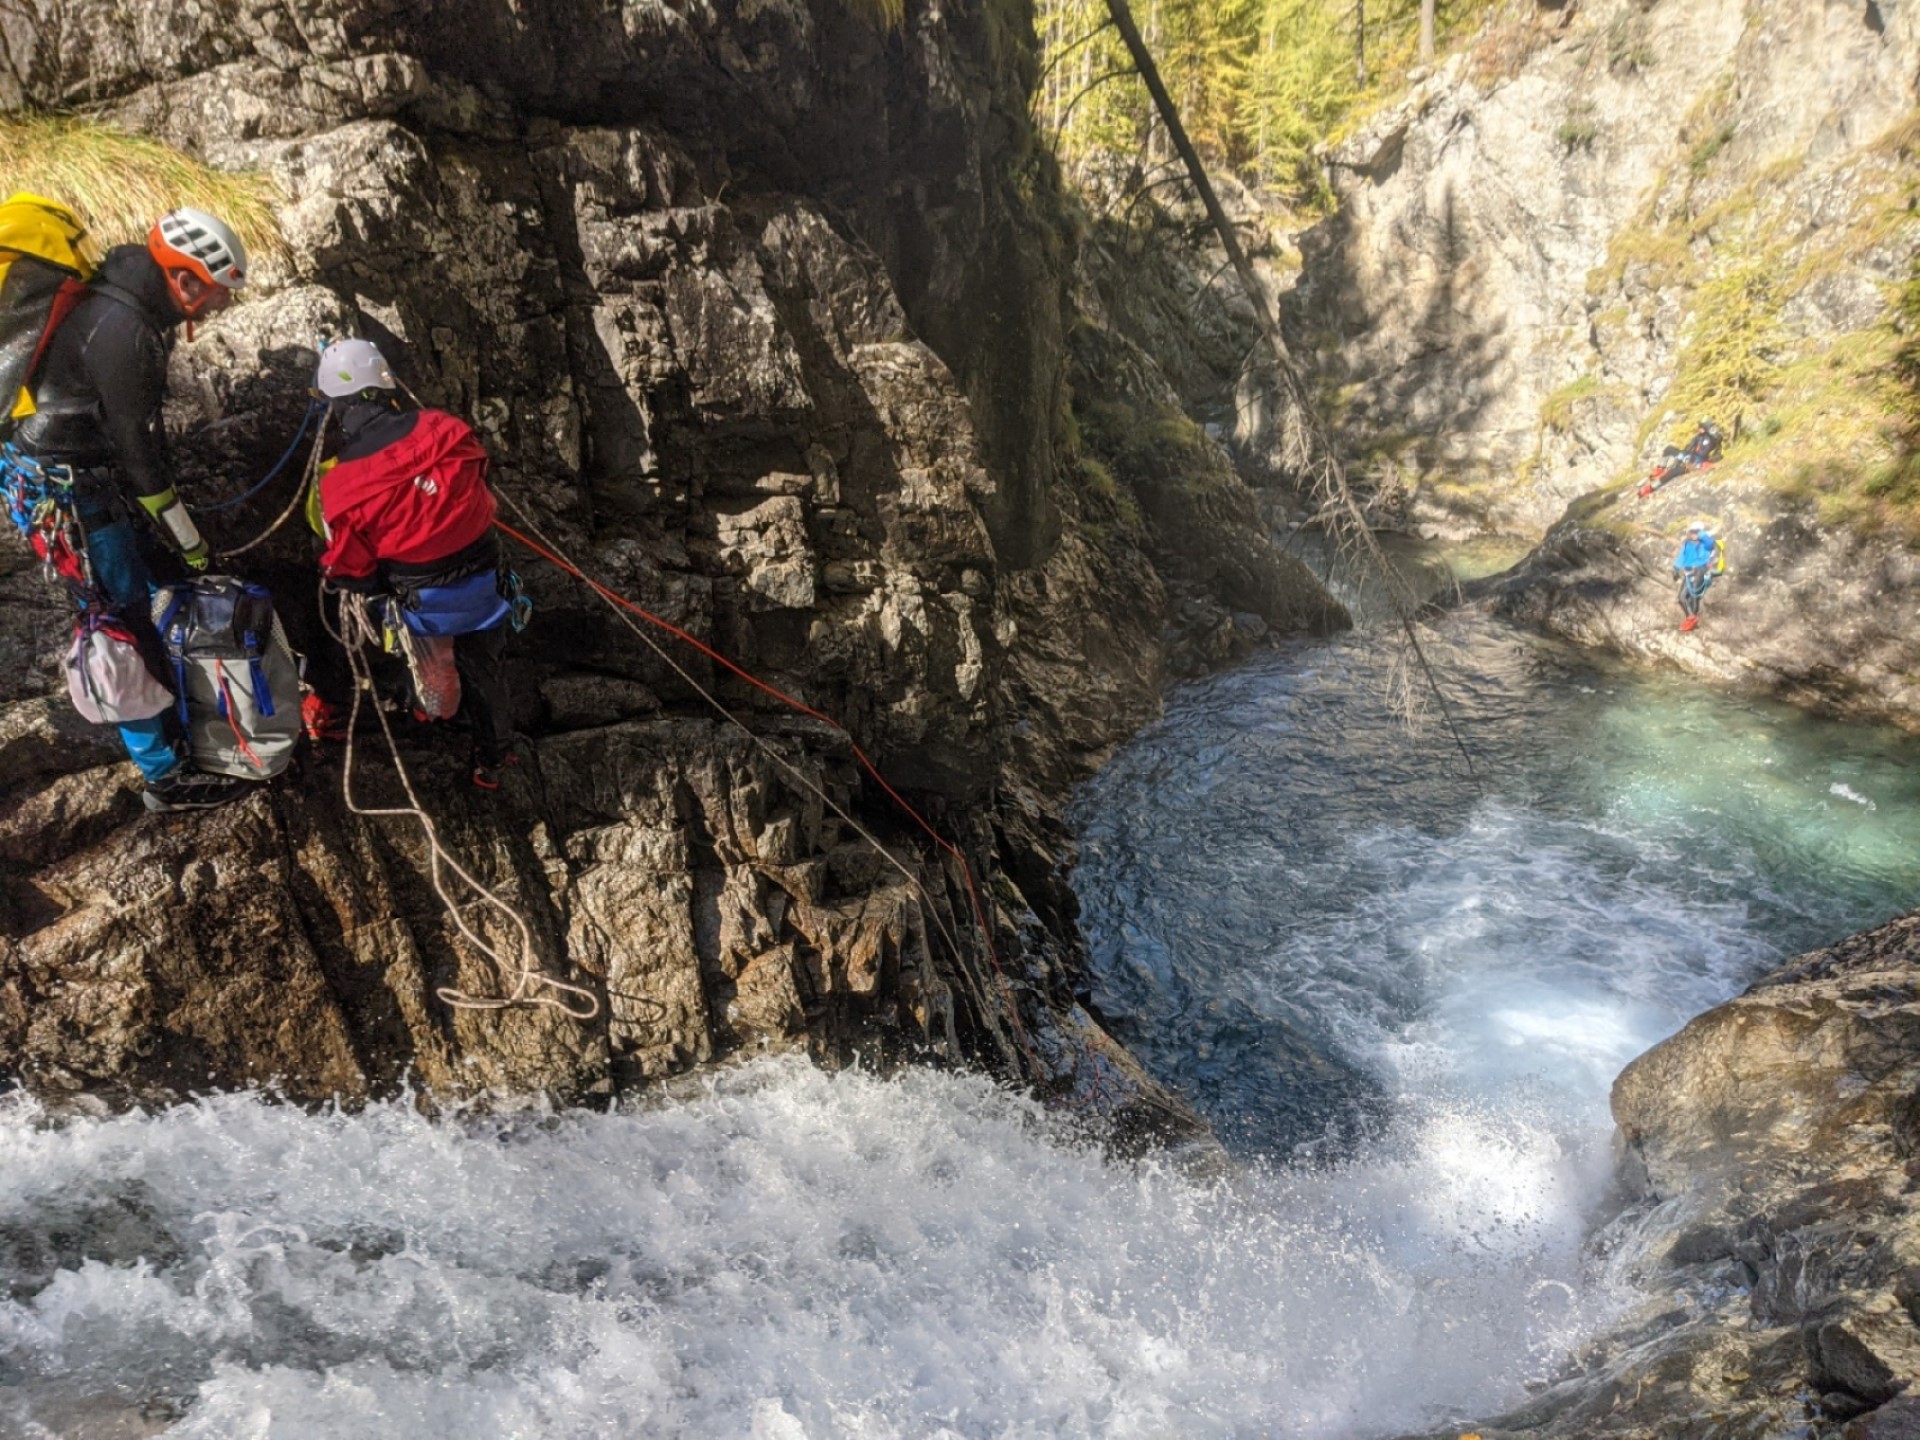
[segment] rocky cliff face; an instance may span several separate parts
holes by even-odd
[[[1300,346],[1315,353],[1344,437],[1379,482],[1411,482],[1415,522],[1451,532],[1488,527],[1535,537],[1567,516],[1501,595],[1507,613],[1571,637],[1860,712],[1920,718],[1920,662],[1911,635],[1920,600],[1909,532],[1872,498],[1893,449],[1878,388],[1895,284],[1908,278],[1919,248],[1913,146],[1920,17],[1906,4],[1605,1],[1509,12],[1393,110],[1376,118],[1328,157],[1340,210],[1305,241],[1307,263],[1290,317]],[[1728,540],[1732,576],[1710,599],[1708,627],[1683,639],[1667,573],[1685,519],[1695,516]],[[1631,490],[1647,463],[1706,416],[1743,437],[1712,477],[1692,476],[1645,504]]]
[[[1833,1],[1755,6],[1740,0],[1602,0],[1505,12],[1482,37],[1328,155],[1338,212],[1309,236],[1291,322],[1334,394],[1346,440],[1424,481],[1427,515],[1538,533],[1573,499],[1617,479],[1689,414],[1669,411],[1687,351],[1726,303],[1727,282],[1762,260],[1784,283],[1765,302],[1778,328],[1768,358],[1821,350],[1886,318],[1885,284],[1905,276],[1920,239],[1896,218],[1913,193],[1905,144],[1920,66],[1920,19],[1906,6]]]
[[[1629,1208],[1605,1233],[1631,1261],[1632,1278],[1655,1297],[1579,1361],[1575,1371],[1520,1410],[1476,1428],[1482,1437],[1814,1437],[1820,1440],[1898,1440],[1920,1429],[1920,1217],[1920,919],[1910,917],[1797,960],[1696,1021],[1622,1072],[1612,1096],[1621,1135]]]
[[[421,397],[472,418],[493,450],[500,492],[594,575],[845,725],[898,786],[972,857],[996,943],[984,945],[961,875],[857,768],[846,739],[682,650],[672,668],[580,586],[522,556],[539,615],[515,653],[528,763],[497,802],[464,795],[456,748],[429,735],[401,745],[450,849],[527,918],[540,965],[592,991],[602,1015],[583,1025],[546,1010],[450,1011],[437,987],[497,994],[504,980],[456,936],[414,826],[348,812],[338,754],[227,811],[196,817],[142,817],[127,766],[52,693],[64,615],[13,541],[0,548],[0,913],[0,1064],[42,1088],[154,1093],[275,1080],[297,1096],[368,1093],[412,1079],[440,1092],[493,1086],[580,1099],[760,1045],[972,1057],[1059,1088],[1095,1090],[1126,1065],[1072,998],[1079,957],[1058,812],[1068,786],[1150,714],[1181,646],[1242,614],[1277,630],[1339,622],[1338,608],[1268,544],[1236,479],[1208,513],[1115,527],[1075,461],[1068,414],[1067,267],[1051,172],[1024,120],[1032,29],[1022,6],[910,7],[896,30],[837,0],[680,7],[579,0],[529,11],[508,1],[202,5],[43,0],[1,19],[0,104],[92,105],[223,166],[266,167],[282,188],[287,259],[261,266],[244,302],[174,357],[172,414],[190,504],[232,496],[282,448],[300,412],[316,343],[349,330],[389,342]],[[290,526],[247,560],[279,595],[296,643],[323,658],[309,543]],[[354,762],[361,805],[396,804],[399,783],[376,731],[363,727]],[[291,481],[207,524],[217,549],[253,537],[282,509]],[[1215,621],[1197,628],[1177,614],[1161,572]],[[1216,552],[1236,556],[1229,584],[1204,593]],[[491,942],[512,938],[497,913],[467,909]],[[745,724],[721,722],[692,685],[710,688]]]

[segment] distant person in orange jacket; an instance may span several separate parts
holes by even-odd
[[[504,569],[493,524],[496,504],[487,484],[489,457],[469,425],[451,414],[406,403],[385,357],[369,340],[347,339],[330,344],[320,357],[315,383],[338,417],[343,442],[335,460],[320,476],[316,495],[321,530],[327,545],[319,563],[329,588],[387,598],[390,621],[403,630],[422,718],[443,719],[464,712],[474,736],[472,783],[483,791],[499,789],[501,768],[516,763],[504,650],[519,621],[518,585]]]

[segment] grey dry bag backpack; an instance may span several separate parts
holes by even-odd
[[[302,729],[298,666],[274,613],[270,591],[234,577],[205,576],[156,592],[153,615],[172,666],[179,713],[193,767],[203,772],[260,780],[275,777],[287,767]]]

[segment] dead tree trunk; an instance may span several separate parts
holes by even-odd
[[[1413,659],[1439,706],[1458,748],[1472,770],[1472,758],[1454,721],[1438,678],[1420,642],[1417,617],[1420,603],[1411,586],[1382,550],[1328,437],[1303,379],[1293,363],[1272,306],[1220,202],[1130,10],[1127,0],[1104,0],[1109,13],[1128,50],[1251,305],[1271,354],[1285,409],[1282,438],[1282,462],[1305,481],[1335,537],[1381,579],[1405,634]]]
[[[1355,0],[1355,73],[1357,87],[1364,89],[1368,83],[1368,75],[1366,59],[1366,0]]]
[[[1108,10],[1153,101],[1165,131],[1186,168],[1191,181],[1239,279],[1255,309],[1263,333],[1281,356],[1286,354],[1280,332],[1263,289],[1212,186],[1202,162],[1192,144],[1169,92],[1124,0],[1107,0]]]
[[[1430,66],[1434,59],[1435,47],[1436,0],[1421,0],[1418,51],[1419,63]]]

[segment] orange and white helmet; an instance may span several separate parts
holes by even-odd
[[[240,238],[222,221],[197,208],[181,207],[159,217],[148,236],[148,250],[178,294],[176,275],[189,272],[205,284],[235,291],[246,282],[247,256]]]

